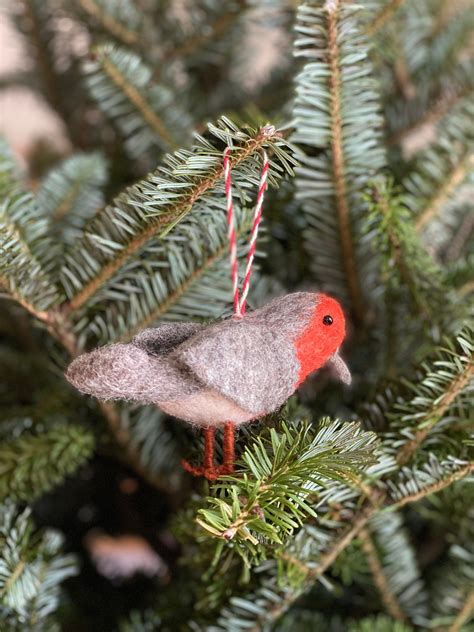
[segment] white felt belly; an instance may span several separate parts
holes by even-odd
[[[183,398],[178,401],[160,401],[156,403],[163,411],[173,416],[183,419],[200,426],[220,426],[227,422],[232,422],[237,425],[247,422],[258,416],[241,408],[230,400],[211,390],[204,390]]]

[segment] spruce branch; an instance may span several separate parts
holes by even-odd
[[[0,443],[0,499],[7,497],[16,500],[31,500],[48,491],[61,482],[87,460],[91,456],[94,445],[93,436],[86,430],[78,426],[64,424],[38,435],[24,434],[19,438],[10,442]]]
[[[470,102],[462,102],[456,109],[452,111],[438,131],[438,137],[435,143],[419,155],[415,170],[404,181],[402,185],[406,192],[404,200],[415,216],[416,228],[420,233],[433,223],[433,218],[438,218],[447,204],[455,195],[473,172],[474,164],[474,126],[473,122],[474,110]],[[445,229],[444,221],[441,228]]]
[[[23,9],[24,23],[24,29],[28,38],[30,46],[32,46],[35,58],[36,58],[44,93],[48,101],[61,117],[65,115],[62,98],[58,87],[57,75],[55,71],[55,61],[51,46],[53,38],[51,29],[42,2],[37,0],[21,0],[21,4]]]
[[[456,109],[462,101],[469,97],[469,90],[462,86],[460,87],[448,89],[435,99],[424,107],[419,108],[421,115],[414,120],[409,120],[405,127],[401,127],[386,139],[388,145],[402,144],[410,137],[418,134],[429,126],[436,126],[441,123],[448,113]]]
[[[166,62],[172,59],[179,59],[189,57],[205,47],[208,44],[215,42],[226,35],[231,28],[237,18],[241,17],[241,11],[246,8],[247,0],[237,0],[235,9],[230,11],[226,9],[223,13],[219,13],[211,23],[206,25],[206,28],[201,28],[197,34],[188,38],[182,45],[171,48],[166,51],[164,55],[164,61]]]
[[[162,470],[166,468],[155,467],[149,458],[143,458],[144,454],[141,444],[140,435],[134,435],[133,428],[134,423],[130,421],[130,412],[120,409],[118,405],[110,402],[99,402],[99,406],[110,432],[116,442],[124,451],[126,457],[126,461],[134,471],[152,486],[160,490],[167,489],[172,482],[167,479],[165,484]]]
[[[432,589],[432,599],[433,617],[431,622],[432,626],[448,631],[453,630],[465,630],[464,625],[472,619],[474,602],[472,595],[474,587],[474,578],[473,574],[474,562],[474,552],[471,525],[468,521],[468,527],[463,529],[463,534],[459,534],[459,527],[463,524],[467,517],[464,510],[461,523],[450,538],[452,542],[447,551],[442,570],[435,573]]]
[[[133,157],[139,158],[152,149],[157,156],[157,149],[176,149],[177,145],[189,135],[190,119],[186,113],[176,102],[176,98],[171,89],[163,85],[154,83],[152,79],[152,71],[141,59],[138,55],[125,48],[110,44],[96,46],[93,52],[93,59],[85,65],[86,82],[92,96],[106,116],[116,122],[126,141],[126,146]]]
[[[416,228],[420,231],[425,228],[426,224],[436,217],[449,199],[464,181],[468,173],[471,166],[474,165],[474,156],[470,156],[458,164],[454,168],[449,174],[437,193],[429,200],[427,205],[421,212],[416,221]]]
[[[299,574],[302,579],[296,586],[280,585],[276,575],[269,571],[268,577],[260,579],[261,587],[221,612],[218,630],[228,630],[227,622],[232,621],[233,630],[252,630],[252,632],[261,632],[269,625],[276,621],[304,594],[308,592],[322,574],[327,571],[337,558],[361,532],[371,520],[384,509],[397,508],[420,500],[449,486],[473,472],[474,464],[470,463],[461,467],[435,483],[419,489],[419,493],[408,496],[406,501],[399,502],[387,499],[386,492],[374,488],[369,503],[362,503],[352,517],[350,525],[339,529],[332,527],[328,535],[325,531],[323,537],[312,544],[310,534],[302,532],[307,538],[301,553],[297,552],[290,564],[297,564]],[[298,546],[295,542],[291,542],[288,547],[290,551]]]
[[[69,577],[77,573],[76,563],[72,556],[59,554],[63,539],[58,533],[51,530],[40,532],[34,528],[29,509],[20,512],[13,504],[7,503],[0,508],[0,607],[2,614],[2,622],[7,621],[11,618],[15,621],[21,620],[23,628],[37,632],[49,628],[49,616],[58,608],[60,592],[60,584]]]
[[[43,263],[52,251],[47,251],[50,244],[48,237],[42,235],[43,228],[37,218],[36,209],[32,196],[28,194],[17,193],[4,200],[0,207],[0,283],[7,293],[40,320],[46,321],[48,317],[46,310],[58,302],[60,297],[58,290],[46,271]],[[38,254],[43,258],[43,262],[39,261]]]
[[[375,281],[360,240],[360,222],[365,213],[365,206],[361,198],[364,183],[384,165],[384,153],[380,145],[378,102],[368,56],[368,45],[358,28],[357,8],[338,1],[327,1],[322,8],[315,2],[304,4],[299,8],[296,29],[300,35],[295,44],[295,55],[304,58],[306,63],[296,80],[296,97],[293,111],[294,127],[293,140],[299,144],[302,153],[297,156],[302,165],[297,171],[297,196],[301,201],[309,226],[306,235],[307,250],[312,259],[313,271],[322,287],[342,298],[353,310],[355,319],[359,322],[363,320],[365,298],[361,290],[361,275],[365,277],[364,285],[373,289]]]
[[[446,250],[445,257],[448,262],[458,262],[464,251],[471,241],[471,238],[474,233],[474,217],[469,206],[465,214],[464,218],[458,227],[457,230],[453,236],[449,245]]]
[[[132,611],[128,616],[126,620],[121,621],[119,628],[119,632],[152,632],[159,629],[162,624],[162,617],[151,609],[142,612],[137,610]]]
[[[391,489],[391,496],[395,499],[392,504],[398,509],[421,500],[426,497],[439,492],[456,482],[463,479],[471,474],[474,470],[474,462],[458,465],[454,459],[448,460],[445,462],[439,462],[433,457],[425,467],[420,470],[402,470],[400,477],[401,481],[398,486],[389,484]],[[406,493],[409,488],[417,490],[410,493]],[[433,481],[426,484],[426,481]],[[397,497],[401,499],[396,500]]]
[[[417,560],[416,552],[410,540],[410,534],[404,523],[403,517],[401,513],[394,511],[387,512],[381,511],[370,522],[366,529],[369,533],[370,542],[365,539],[365,534],[361,532],[362,546],[368,556],[369,566],[388,613],[396,619],[404,621],[408,619],[421,626],[425,623],[428,615],[428,593],[425,587]]]
[[[387,579],[375,545],[370,532],[368,528],[364,528],[359,532],[359,537],[362,543],[362,547],[367,557],[369,567],[373,577],[376,586],[389,615],[395,619],[404,622],[406,618],[396,596],[391,590]]]
[[[62,242],[70,244],[81,235],[83,226],[87,220],[93,216],[104,204],[104,196],[103,191],[107,178],[107,164],[100,153],[82,153],[78,152],[52,169],[42,181],[36,196],[36,200],[39,210],[47,219],[49,227],[49,233],[59,238]]]
[[[417,470],[404,470],[405,482],[396,485],[390,479],[381,487],[372,480],[368,493],[363,493],[356,503],[357,495],[342,496],[348,504],[343,522],[337,517],[342,508],[331,504],[331,499],[342,498],[336,486],[333,492],[329,489],[327,499],[327,514],[320,513],[320,526],[304,526],[278,554],[278,559],[288,564],[284,577],[294,577],[291,583],[281,582],[281,567],[277,573],[275,566],[270,566],[267,572],[259,578],[259,588],[222,610],[218,629],[227,630],[228,622],[232,621],[236,630],[249,630],[260,631],[275,621],[305,593],[312,587],[317,580],[370,522],[371,528],[376,520],[382,529],[387,523],[386,512],[417,502],[450,486],[472,474],[474,462],[452,458],[442,463],[432,456],[430,463]],[[424,599],[422,589],[413,594],[408,587],[412,585],[412,579],[407,584],[399,574],[395,563],[393,580],[407,604],[416,616],[423,618]],[[368,480],[371,480],[370,470],[379,466],[372,466],[367,472]],[[350,526],[346,526],[350,515]],[[408,588],[405,594],[404,585]]]
[[[331,139],[332,162],[334,181],[336,208],[340,224],[342,257],[345,269],[349,293],[357,321],[361,323],[363,312],[363,305],[360,286],[360,281],[357,275],[352,233],[350,225],[345,176],[345,161],[344,157],[341,106],[341,85],[340,52],[338,41],[338,20],[339,0],[334,1],[326,2],[326,9],[328,13],[328,56],[330,76],[329,85],[330,89],[331,115],[332,126]]]
[[[131,46],[137,43],[139,39],[140,14],[134,4],[128,0],[122,0],[118,3],[110,0],[79,0],[81,8],[90,16],[96,19],[106,32],[110,33],[114,38],[123,43]]]
[[[434,261],[425,250],[416,234],[408,208],[404,204],[405,198],[395,191],[392,181],[383,179],[374,182],[370,193],[367,197],[370,203],[366,231],[373,235],[372,248],[381,255],[383,276],[385,283],[395,291],[401,286],[407,288],[418,313],[425,318],[436,318],[440,307],[446,300],[446,290],[443,286],[441,273]]]
[[[315,496],[325,488],[329,481],[343,481],[350,484],[364,469],[374,461],[375,436],[369,433],[362,433],[358,424],[345,424],[323,420],[319,431],[314,431],[308,423],[294,428],[283,423],[281,434],[271,428],[267,439],[259,437],[244,451],[239,469],[239,478],[227,477],[215,486],[215,495],[208,499],[209,508],[199,510],[197,521],[202,528],[213,536],[231,543],[248,563],[262,555],[257,546],[262,539],[270,546],[281,544],[308,517],[317,515],[307,501],[309,496]]]
[[[468,593],[465,601],[462,607],[454,620],[446,632],[460,632],[465,623],[469,621],[474,610],[474,589]]]
[[[414,630],[409,624],[393,619],[385,615],[380,614],[375,616],[365,617],[360,620],[350,622],[347,628],[347,632],[413,632]]]
[[[374,35],[378,31],[389,21],[402,5],[405,0],[388,0],[388,2],[378,11],[374,17],[367,26],[367,31],[370,36]]]
[[[122,275],[123,300],[118,291],[114,291],[115,301],[111,307],[107,299],[94,305],[94,317],[86,322],[83,330],[78,331],[80,345],[91,334],[100,342],[126,341],[146,327],[152,325],[159,320],[189,320],[193,318],[220,318],[228,307],[231,295],[231,282],[227,267],[228,245],[227,233],[228,229],[225,215],[206,210],[197,217],[191,214],[179,223],[173,231],[163,238],[159,247],[154,247],[146,258],[148,262],[139,268],[133,266],[129,274]],[[239,259],[243,260],[246,256],[248,247],[248,235],[252,222],[251,213],[236,209],[236,218]]]
[[[450,342],[448,348],[440,350],[430,366],[425,366],[425,376],[417,385],[412,387],[415,392],[413,399],[395,404],[394,411],[389,416],[403,431],[404,436],[410,436],[409,440],[402,443],[398,450],[397,461],[400,465],[406,464],[414,455],[420,446],[424,442],[432,428],[442,420],[446,413],[463,392],[471,386],[474,375],[474,350],[473,331],[467,326],[456,339],[456,344]]]
[[[129,260],[133,260],[152,239],[167,233],[193,210],[197,214],[205,208],[223,209],[223,194],[222,187],[223,171],[221,150],[199,136],[191,152],[183,150],[165,160],[165,165],[145,180],[126,190],[84,228],[85,236],[67,257],[63,270],[63,281],[70,299],[64,307],[67,314],[77,310],[89,302]],[[256,158],[261,148],[267,146],[274,151],[278,162],[273,161],[270,176],[270,183],[275,184],[280,176],[283,168],[290,169],[291,159],[282,149],[283,142],[276,131],[263,128],[249,136],[241,132],[227,120],[222,120],[217,127],[211,126],[210,132],[215,141],[233,145],[232,160],[234,179],[242,194],[256,182]],[[218,184],[220,189],[211,194]]]

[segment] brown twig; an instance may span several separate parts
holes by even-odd
[[[392,506],[398,509],[407,505],[418,501],[434,493],[436,493],[444,489],[454,483],[470,474],[474,471],[474,463],[470,463],[452,473],[452,475],[446,478],[436,482],[423,488],[417,492],[407,496],[398,501],[393,502]]]
[[[468,593],[467,598],[458,614],[449,628],[447,632],[459,632],[463,626],[469,619],[474,608],[474,589]]]
[[[390,616],[400,621],[405,621],[406,618],[396,596],[389,587],[388,581],[385,575],[383,567],[380,561],[378,552],[373,541],[372,537],[368,528],[363,528],[359,534],[363,549],[367,557],[370,570],[374,579],[374,582],[379,592],[383,602]]]
[[[381,29],[391,16],[397,11],[404,1],[405,0],[389,0],[389,2],[376,14],[374,18],[369,24],[366,29],[368,34],[372,35],[376,32]]]
[[[405,444],[400,450],[397,456],[397,461],[399,465],[403,465],[407,463],[427,437],[431,428],[441,420],[444,414],[474,376],[474,352],[464,369],[451,383],[448,388],[442,396],[437,402],[436,406],[432,409],[422,418],[418,420],[418,424],[425,426],[415,432],[415,438]]]
[[[329,86],[330,90],[331,124],[331,149],[336,211],[340,228],[341,246],[341,258],[344,270],[355,321],[360,323],[363,319],[364,313],[363,301],[358,274],[351,229],[345,177],[345,161],[343,145],[343,136],[341,112],[341,84],[340,57],[338,38],[338,14],[340,6],[340,0],[334,0],[325,4],[328,17],[328,62],[330,70]]]
[[[443,206],[449,199],[458,186],[462,183],[467,173],[470,163],[473,162],[473,156],[470,156],[460,161],[454,168],[449,175],[446,181],[429,201],[426,206],[419,215],[416,220],[415,226],[418,232],[424,229],[427,223],[437,216]]]
[[[469,209],[452,240],[446,253],[446,259],[449,261],[454,261],[459,258],[464,247],[468,242],[471,237],[474,230],[474,214]]]
[[[97,19],[110,34],[120,41],[128,45],[134,45],[138,40],[138,35],[137,33],[126,28],[125,26],[112,16],[106,12],[92,0],[79,0],[83,10]]]
[[[100,62],[104,71],[112,82],[123,92],[136,109],[140,112],[147,123],[153,131],[167,143],[174,150],[177,146],[160,117],[156,113],[148,104],[143,96],[136,87],[127,81],[112,62],[104,56]]]

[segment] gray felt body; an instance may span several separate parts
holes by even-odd
[[[259,310],[246,314],[243,319],[230,318],[207,326],[195,323],[169,323],[143,331],[128,344],[113,344],[83,355],[72,362],[66,374],[67,379],[80,391],[102,399],[123,399],[155,404],[166,403],[166,407],[179,411],[179,402],[188,402],[202,400],[201,409],[205,404],[206,392],[215,402],[227,400],[242,411],[241,419],[251,419],[278,409],[295,390],[299,369],[294,342],[308,324],[316,307],[317,295],[310,293],[297,293],[278,298]],[[186,418],[193,423],[192,412],[186,412]],[[202,423],[202,409],[195,423]]]

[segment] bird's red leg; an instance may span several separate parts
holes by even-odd
[[[214,467],[214,454],[215,432],[215,426],[207,426],[204,431],[204,452],[203,463],[204,475],[207,470],[212,470]]]
[[[215,426],[209,426],[204,429],[204,447],[203,464],[200,466],[194,466],[185,460],[182,461],[182,465],[184,469],[195,476],[204,476],[210,480],[215,480],[219,474],[216,470],[214,462],[214,452],[215,430]]]
[[[224,425],[223,455],[223,473],[229,474],[234,472],[235,452],[235,425],[231,422],[226,422]]]
[[[209,480],[215,480],[224,474],[230,474],[234,472],[235,449],[235,437],[234,424],[228,421],[224,425],[223,452],[223,464],[219,466],[214,463],[215,426],[209,426],[204,429],[204,449],[203,464],[200,466],[193,466],[188,462],[183,459],[182,464],[185,470],[196,476],[203,476]]]

